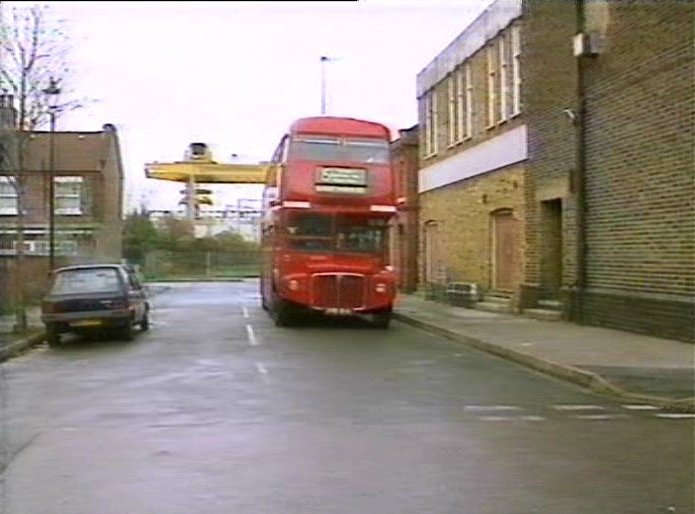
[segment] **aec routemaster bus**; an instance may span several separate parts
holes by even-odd
[[[396,213],[395,181],[389,157],[390,131],[385,125],[358,119],[323,116],[296,120],[278,145],[268,169],[263,196],[262,241],[263,258],[260,287],[263,308],[267,310],[277,326],[290,325],[300,311],[317,311],[330,316],[365,316],[377,327],[388,328],[396,293],[396,275],[388,260],[388,241],[389,225]]]

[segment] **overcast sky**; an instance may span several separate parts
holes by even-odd
[[[189,142],[207,142],[218,161],[228,162],[235,153],[243,163],[269,159],[280,138],[294,118],[321,114],[321,55],[335,58],[326,64],[327,114],[357,117],[381,122],[396,130],[417,124],[415,89],[416,75],[489,5],[490,0],[365,0],[315,2],[122,2],[46,2],[54,14],[64,19],[73,41],[72,64],[78,72],[74,86],[79,96],[98,100],[60,120],[59,130],[100,130],[104,123],[113,123],[119,131],[127,179],[128,205],[136,205],[144,199],[153,209],[173,209],[178,204],[180,185],[145,178],[144,163],[180,160]],[[213,188],[219,206],[258,194],[258,187],[222,186]]]

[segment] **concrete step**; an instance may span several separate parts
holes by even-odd
[[[511,302],[511,298],[503,296],[492,295],[486,294],[488,295],[483,295],[483,300],[481,301],[493,303],[507,304]]]
[[[531,309],[525,309],[522,313],[526,316],[534,319],[546,321],[557,321],[562,319],[562,313],[558,310],[535,308]]]
[[[537,304],[539,308],[550,310],[562,310],[562,303],[558,300],[542,299],[538,300]]]
[[[510,301],[509,302],[508,298],[506,302],[496,301],[489,301],[486,297],[483,301],[475,303],[475,309],[488,312],[503,313],[511,313],[512,309]]]

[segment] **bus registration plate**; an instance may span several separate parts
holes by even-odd
[[[326,308],[325,313],[329,315],[334,315],[343,316],[352,315],[353,313],[352,309],[346,308]]]

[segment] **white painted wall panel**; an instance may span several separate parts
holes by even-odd
[[[522,125],[498,136],[420,170],[419,175],[419,192],[422,193],[436,188],[441,187],[490,171],[523,161],[527,159],[527,130],[526,125]]]

